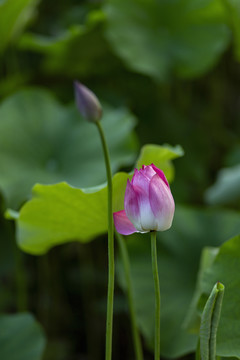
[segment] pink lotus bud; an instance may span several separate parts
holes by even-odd
[[[102,108],[100,103],[98,99],[94,93],[92,91],[82,84],[76,81],[75,81],[74,85],[75,89],[75,98],[78,109],[82,116],[87,120],[95,123],[101,119],[102,115]]]
[[[147,166],[143,165],[142,169],[139,170],[135,169],[131,182],[128,180],[125,194],[124,205],[125,210],[120,211],[113,214],[116,230],[123,235],[128,235],[137,232],[148,232],[152,230],[159,231],[163,231],[168,229],[171,227],[175,209],[175,203],[167,180],[162,170],[158,169],[154,164]]]

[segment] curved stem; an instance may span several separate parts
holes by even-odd
[[[133,294],[131,278],[130,271],[130,263],[127,248],[124,239],[120,234],[116,233],[116,235],[118,242],[122,258],[125,277],[127,288],[127,292],[128,302],[130,314],[132,333],[135,353],[135,356],[137,360],[143,360],[143,354],[140,337],[137,326],[136,315],[133,299]]]
[[[159,360],[160,358],[160,293],[159,278],[158,273],[157,256],[156,235],[156,231],[152,231],[151,234],[151,244],[152,264],[152,268],[154,281],[155,295],[155,347],[154,358],[155,360]]]
[[[113,317],[113,312],[114,290],[114,238],[113,234],[114,228],[113,230],[112,199],[112,177],[110,161],[109,153],[106,140],[104,134],[100,121],[96,122],[96,123],[101,139],[104,155],[107,176],[108,186],[108,284],[107,307],[106,332],[106,347],[105,360],[111,360],[112,354],[112,339]]]

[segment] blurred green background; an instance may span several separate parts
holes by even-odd
[[[98,140],[90,124],[79,125],[77,112],[74,107],[73,82],[76,78],[93,90],[105,105],[105,124],[109,139],[114,172],[120,169],[128,171],[132,168],[141,146],[147,143],[181,145],[186,155],[175,161],[175,178],[171,187],[179,210],[173,230],[162,236],[163,243],[169,239],[176,251],[172,259],[176,265],[186,256],[190,266],[183,269],[186,277],[182,290],[187,296],[182,298],[183,304],[174,305],[185,309],[179,322],[184,318],[193,292],[202,247],[206,245],[218,245],[239,232],[240,185],[240,2],[236,0],[108,0],[79,1],[75,0],[52,2],[45,0],[0,0],[0,182],[1,198],[0,241],[0,313],[11,313],[24,310],[32,312],[43,327],[48,341],[43,360],[102,359],[104,355],[107,272],[106,236],[87,244],[72,243],[51,249],[45,256],[37,257],[24,254],[17,248],[13,223],[4,219],[4,213],[8,206],[16,210],[30,197],[32,186],[37,182],[46,184],[67,181],[72,185],[80,187],[98,185],[106,181]],[[114,333],[114,359],[134,359],[126,300],[120,275],[116,290]],[[194,347],[191,341],[170,351],[172,344],[167,335],[162,355],[174,358],[191,353]],[[141,324],[146,359],[152,359],[148,335]],[[175,239],[185,239],[184,247],[178,254]],[[223,230],[217,231],[220,218]],[[134,253],[134,238],[129,248]],[[169,275],[169,281],[174,279],[174,272]],[[190,241],[197,241],[196,247]]]

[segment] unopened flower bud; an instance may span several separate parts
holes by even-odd
[[[124,209],[113,214],[116,230],[123,235],[128,235],[136,232],[163,231],[168,229],[171,227],[173,219],[175,207],[174,200],[167,180],[163,172],[154,165],[153,164],[148,166],[144,166],[139,170],[135,169],[131,182],[128,180],[125,194]]]
[[[98,122],[101,119],[102,115],[102,108],[100,103],[98,99],[94,93],[92,91],[82,84],[76,81],[75,81],[74,85],[75,89],[75,99],[77,107],[81,115],[87,120],[94,123]]]

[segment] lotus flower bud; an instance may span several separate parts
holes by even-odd
[[[124,210],[122,210],[113,214],[116,230],[123,235],[128,235],[136,232],[163,231],[169,229],[172,224],[175,208],[175,203],[167,180],[162,170],[158,169],[154,164],[147,166],[143,165],[142,169],[139,170],[135,169],[131,183],[128,179],[125,195],[124,204]]]
[[[94,93],[92,91],[82,84],[76,81],[75,81],[74,85],[75,89],[75,99],[77,107],[81,115],[87,120],[94,123],[98,122],[101,119],[102,115],[102,108],[100,103],[98,99]]]

